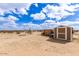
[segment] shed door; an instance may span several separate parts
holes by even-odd
[[[61,28],[57,28],[57,39],[66,40],[67,40],[67,28],[63,27],[59,27]]]

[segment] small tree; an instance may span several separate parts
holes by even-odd
[[[28,31],[29,34],[32,34],[32,30],[30,28]]]
[[[29,24],[29,28],[28,33],[31,34],[32,34],[31,26]]]

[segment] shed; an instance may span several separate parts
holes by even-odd
[[[73,28],[72,27],[64,26],[59,26],[54,29],[55,34],[54,32],[54,38],[57,39],[69,41],[72,41],[72,30]]]

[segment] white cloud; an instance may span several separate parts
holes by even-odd
[[[38,7],[38,4],[37,3],[33,4],[37,7]]]
[[[13,26],[11,27],[16,27],[16,23],[13,21],[9,21],[11,22],[7,22],[3,24],[4,27]]]
[[[35,30],[39,30],[43,28],[39,25],[38,24],[34,24],[30,22],[31,23],[24,23],[22,26],[23,29],[27,29],[28,30],[30,29]]]
[[[51,20],[50,22],[50,20],[46,20],[44,23],[40,24],[34,24],[30,22],[31,23],[25,23],[22,25],[22,29],[30,29],[28,28],[35,30],[39,30],[48,29],[52,29],[56,27],[57,26],[55,22]],[[52,21],[52,22],[51,23],[51,21]]]
[[[60,24],[64,24],[68,26],[75,28],[73,29],[78,29],[79,31],[79,21],[62,21],[64,22],[59,22]]]
[[[68,11],[72,13],[75,13],[73,12],[79,10],[79,4],[72,5],[68,5],[71,3],[61,3],[60,5],[60,9],[65,10],[63,11]],[[64,14],[65,14],[65,13],[64,12]]]
[[[50,18],[56,18],[57,20],[61,20],[60,19],[69,15],[74,15],[74,11],[75,11],[79,10],[79,4],[75,5],[70,5],[69,7],[68,3],[60,3],[59,2],[60,6],[49,5],[49,3],[44,9],[43,7],[42,12],[46,13],[46,15]],[[68,13],[68,11],[69,11],[69,12]]]
[[[30,7],[32,3],[0,3],[0,8],[5,9],[17,8],[26,7],[27,10],[29,10],[29,6]]]
[[[33,3],[0,3],[0,15],[4,15],[4,12],[9,12],[9,10],[12,10],[14,13],[19,14],[26,14],[27,15],[28,14],[27,10],[29,10],[29,9],[32,4]],[[18,12],[14,9],[17,8],[17,10],[20,12]]]
[[[47,20],[43,23],[39,25],[43,28],[41,29],[52,29],[56,27],[57,25],[55,21],[51,20]]]
[[[7,21],[11,22],[9,21],[15,21],[19,20],[17,17],[9,15],[8,17],[0,17],[0,22],[2,21],[6,22]]]
[[[13,21],[8,22],[10,21],[3,23],[1,26],[2,30],[7,30],[16,29],[17,27],[17,23],[16,23]]]
[[[76,19],[74,20],[78,22],[79,22],[79,18],[78,18]]]
[[[18,8],[17,11],[14,9],[9,9],[14,12],[14,13],[19,15],[20,14],[24,15],[28,15],[27,9],[24,7],[20,7],[22,8]]]
[[[79,24],[79,22],[77,21],[62,21],[64,22],[60,22],[65,24],[72,25]]]
[[[27,15],[28,13],[25,8],[20,8],[19,12],[20,14],[24,14]]]
[[[58,3],[61,5],[59,6],[47,5],[46,7],[42,9],[42,12],[46,13],[46,15],[50,18],[56,18],[56,20],[60,20],[60,19],[70,15],[74,15],[75,13],[73,12],[79,10],[79,4],[74,5],[70,5],[69,7],[69,3]],[[62,22],[58,22],[56,23],[50,20],[45,21],[42,25],[44,25],[42,26],[46,28],[47,25],[47,27],[51,27],[51,29],[54,25],[57,26],[61,25],[72,26],[74,28],[78,29],[79,23],[79,19],[75,19],[75,21],[65,21],[65,20]],[[51,25],[52,23],[52,27]]]
[[[39,24],[27,23],[21,25],[21,26],[16,23],[15,21],[19,20],[19,19],[13,16],[9,16],[5,18],[1,17],[0,18],[0,22],[6,22],[2,24],[2,27],[0,26],[2,28],[8,29],[7,28],[11,27],[15,29],[29,29],[29,25],[32,29],[51,29],[59,25],[66,25],[73,26],[75,29],[75,27],[78,28],[79,23],[79,19],[77,19],[74,21],[68,21],[58,22],[56,23],[55,21],[51,20],[46,20],[43,24],[37,25]],[[34,20],[42,20],[46,18],[46,15],[51,18],[57,18],[55,19],[59,20],[64,17],[69,15],[73,15],[74,14],[73,11],[79,10],[79,4],[75,5],[72,6],[72,5],[69,6],[68,4],[64,3],[60,3],[60,6],[47,5],[45,8],[44,7],[40,13],[32,14],[31,17],[33,17]],[[16,5],[16,3],[14,6],[14,4],[10,6],[9,5],[9,4],[6,5],[5,3],[5,7],[3,4],[3,7],[0,7],[0,14],[3,15],[5,11],[8,11],[4,9],[8,9],[11,10],[18,14],[26,14],[27,15],[28,14],[27,10],[29,10],[29,9],[31,5],[32,4],[24,4],[28,6],[27,7],[23,7],[25,6],[22,4],[23,6],[19,5],[20,4]],[[17,8],[18,12],[15,11],[14,8]],[[39,7],[37,6],[39,5],[35,4],[36,7]],[[45,12],[46,14],[47,15],[44,14]],[[7,6],[9,7],[6,7]],[[68,12],[69,11],[71,12]]]
[[[4,17],[0,17],[0,22],[3,21],[7,21]]]
[[[33,3],[23,3],[25,4],[22,3],[20,4],[16,7],[18,11],[19,12],[15,11],[16,10],[12,8],[11,10],[15,13],[18,14],[22,14],[25,15],[23,14],[28,15],[27,9],[28,11],[29,9],[32,4]],[[17,5],[16,3],[15,7]]]
[[[46,18],[45,14],[41,12],[40,13],[32,14],[31,13],[31,18],[32,16],[34,20],[42,20]]]
[[[51,20],[46,20],[45,23],[50,23],[48,24],[52,23],[55,23],[55,21]]]
[[[33,3],[27,3],[25,7],[26,7],[26,10],[30,10],[29,9],[32,4]]]
[[[0,15],[4,15],[4,11],[1,7],[0,10]]]
[[[76,5],[75,7],[71,5],[72,6],[68,6],[68,4],[66,3],[61,3],[60,5],[60,9],[65,10],[71,11],[71,12],[75,10],[74,7],[75,9]]]
[[[6,17],[0,17],[0,22],[1,26],[0,26],[3,30],[7,30],[7,29],[11,30],[12,29],[16,29],[18,27],[16,22],[14,21],[18,20],[19,20],[19,19],[13,16],[10,16]]]
[[[17,17],[9,15],[7,18],[8,20],[13,21],[19,20]]]
[[[51,20],[46,20],[44,23],[40,24],[33,24],[32,22],[28,23],[24,23],[22,26],[18,27],[22,29],[27,29],[27,30],[31,29],[36,30],[48,29],[52,29],[60,25],[67,25],[67,26],[69,25],[64,22],[58,22],[56,23],[55,21]]]

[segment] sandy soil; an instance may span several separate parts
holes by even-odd
[[[76,39],[72,41],[74,42],[68,42],[53,40],[54,39],[50,40],[48,37],[44,36],[39,35],[42,33],[38,32],[33,32],[31,35],[27,33],[24,35],[23,33],[21,34],[11,33],[7,33],[3,34],[5,33],[0,33],[0,55],[12,55],[17,56],[15,55],[22,56],[27,56],[25,55],[29,56],[33,55],[31,56],[46,56],[59,55],[63,56],[64,55],[79,55],[79,40],[77,39],[76,41]],[[76,35],[78,35],[77,33]]]

